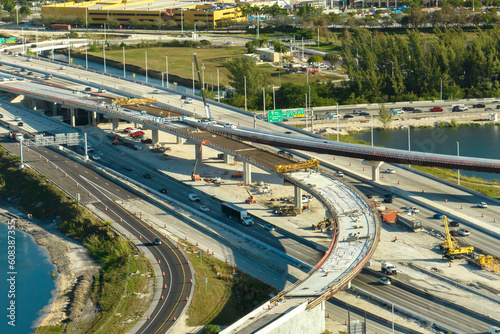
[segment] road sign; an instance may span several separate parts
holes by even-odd
[[[283,118],[282,110],[269,110],[268,115],[268,122],[282,122]]]
[[[133,73],[133,77],[135,78],[135,73]]]
[[[305,115],[305,109],[299,109],[295,111],[293,117],[304,117]]]
[[[294,110],[283,110],[283,118],[292,118],[294,115]]]

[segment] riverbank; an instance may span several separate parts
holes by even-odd
[[[32,218],[28,219],[24,214],[20,214],[18,209],[11,207],[8,203],[0,202],[0,216],[10,220],[11,213],[16,213],[20,218],[15,222],[18,229],[33,236],[36,243],[47,249],[52,263],[57,267],[58,275],[53,274],[57,288],[52,293],[51,301],[44,309],[41,316],[36,322],[36,326],[57,326],[70,318],[78,325],[83,322],[92,322],[98,310],[96,306],[88,296],[90,295],[94,275],[98,274],[100,267],[92,258],[86,249],[80,244],[66,237],[57,231],[57,222],[54,222]]]

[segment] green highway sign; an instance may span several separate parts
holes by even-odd
[[[305,109],[299,109],[295,111],[293,117],[304,117],[305,115]]]
[[[292,118],[294,114],[294,110],[283,110],[283,118]]]
[[[268,113],[268,122],[282,122],[283,118],[283,114],[282,110],[269,110]]]

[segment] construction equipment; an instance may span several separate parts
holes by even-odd
[[[206,118],[210,120],[211,119],[211,115],[209,106],[206,102],[206,100],[204,92],[205,88],[204,86],[204,82],[202,82],[198,64],[197,62],[196,53],[193,54],[194,60],[194,64],[195,62],[196,66],[198,77],[200,83],[203,83],[203,86],[201,90],[200,89],[203,100],[204,107],[206,114]]]
[[[302,169],[307,170],[311,168],[314,169],[318,170],[319,168],[319,161],[315,159],[311,159],[306,161],[288,165],[275,165],[275,170],[279,173],[283,173],[300,170]]]
[[[230,176],[233,178],[241,178],[243,174],[241,173],[243,172],[232,172],[234,173]]]
[[[131,98],[129,99],[116,99],[112,100],[112,103],[122,105],[134,105],[138,106],[141,104],[154,103],[158,101],[156,99],[142,98],[143,99],[135,98]]]
[[[478,258],[473,260],[470,260],[469,263],[470,264],[481,269],[482,270],[490,270],[496,273],[500,273],[500,260],[497,258],[490,255],[488,255],[478,254]]]
[[[201,153],[203,145],[209,144],[207,140],[202,140],[200,144],[200,146],[196,159],[194,167],[191,178],[194,181],[199,181],[201,180],[200,173],[196,174],[196,170],[200,155],[201,155]]]
[[[388,210],[381,211],[380,214],[383,221],[383,222],[388,223],[395,223],[397,215],[401,213],[401,212],[398,211],[393,209],[386,209]]]
[[[302,210],[297,208],[296,209],[294,205],[287,205],[277,208],[273,209],[273,213],[279,215],[284,216],[288,215],[297,216],[297,215],[302,213]]]
[[[312,229],[315,231],[321,230],[321,232],[324,232],[331,229],[332,228],[334,224],[334,220],[333,219],[328,217],[324,217],[324,219],[316,224],[312,224]]]
[[[445,242],[441,246],[444,257],[451,259],[457,258],[461,257],[465,255],[469,256],[473,254],[475,248],[471,246],[465,247],[459,247],[457,242],[453,242],[452,237],[449,230],[447,217],[443,215],[443,220],[445,228],[446,235],[445,236]]]
[[[247,203],[252,204],[256,203],[255,199],[250,192],[246,186],[246,185],[243,181],[243,185],[249,196],[245,201]]]

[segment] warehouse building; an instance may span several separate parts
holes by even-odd
[[[41,11],[42,17],[51,16],[57,17],[62,16],[84,17],[89,19],[89,24],[94,25],[102,25],[112,19],[117,20],[122,27],[127,27],[133,19],[140,23],[146,23],[155,24],[161,20],[166,22],[170,20],[180,26],[188,22],[192,25],[203,21],[210,28],[214,28],[221,27],[223,22],[229,20],[239,21],[246,20],[237,4],[220,2],[195,5],[187,1],[185,6],[179,2],[171,0],[110,0],[104,1],[68,2],[43,6]]]

